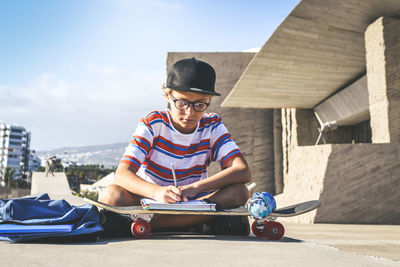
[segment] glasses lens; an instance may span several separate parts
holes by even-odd
[[[207,108],[207,104],[206,103],[198,102],[196,104],[195,102],[193,106],[195,111],[203,111]]]
[[[188,102],[187,102],[183,100],[176,100],[175,103],[176,108],[179,109],[186,109],[188,106]]]

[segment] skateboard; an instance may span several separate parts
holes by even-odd
[[[150,222],[154,215],[158,214],[179,215],[199,215],[222,216],[251,216],[247,208],[243,207],[228,209],[223,209],[215,211],[164,210],[155,210],[143,209],[142,206],[127,206],[121,207],[113,206],[86,198],[84,198],[84,201],[103,209],[123,215],[128,215],[132,218],[131,231],[132,235],[136,238],[147,238],[151,233],[151,227]],[[254,235],[259,238],[263,238],[265,237],[271,240],[280,240],[284,235],[285,230],[283,225],[275,220],[279,217],[291,217],[300,215],[316,209],[320,206],[320,201],[315,200],[305,202],[296,204],[274,210],[266,218],[254,218],[251,228]]]

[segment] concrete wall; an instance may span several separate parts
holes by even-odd
[[[380,18],[369,26],[365,33],[365,38],[367,69],[367,74],[369,95],[372,135],[372,139],[373,143],[381,143],[400,142],[400,19],[384,18]]]
[[[296,164],[295,168],[291,168],[285,178],[285,184],[284,193],[276,197],[278,206],[284,206],[300,201],[319,199],[322,205],[317,211],[284,220],[294,222],[311,223],[315,222],[324,223],[351,223],[400,224],[400,212],[398,208],[400,201],[400,196],[398,192],[400,188],[400,163],[398,155],[400,155],[400,143],[391,145],[377,144],[344,144],[296,147],[290,155],[290,161]]]
[[[31,191],[30,193],[32,196],[36,196],[40,194],[47,193],[51,199],[57,200],[62,199],[66,200],[69,204],[74,205],[78,205],[87,204],[82,198],[72,195],[66,175],[64,172],[54,172],[54,176],[50,175],[47,177],[45,176],[45,172],[34,172],[32,178]]]
[[[284,190],[277,198],[278,206],[287,205],[297,202],[312,199],[320,199],[322,206],[316,211],[284,220],[292,222],[353,223],[400,224],[400,193],[400,121],[400,19],[380,18],[369,26],[365,33],[365,38],[370,119],[356,125],[342,127],[328,134],[326,145],[313,145],[316,139],[318,123],[312,110],[290,109],[282,109]]]
[[[314,112],[312,109],[291,109],[281,109],[281,126],[279,123],[275,123],[275,128],[279,128],[282,127],[282,170],[283,176],[287,175],[291,164],[295,169],[298,163],[290,161],[289,157],[292,150],[299,146],[311,146],[315,145],[319,135],[318,129],[320,125]],[[369,120],[358,124],[350,126],[339,126],[337,130],[329,132],[325,135],[326,142],[329,144],[341,144],[364,143],[371,143],[371,130]],[[276,158],[280,156],[276,149],[275,156]],[[319,144],[323,144],[322,139]]]
[[[231,90],[254,55],[256,53],[243,53],[239,52],[235,53],[203,53],[190,52],[186,53],[167,53],[167,70],[172,64],[180,59],[194,57],[200,60],[206,61],[214,67],[216,71],[216,91],[222,94],[220,97],[213,97],[212,102],[207,111],[219,114],[222,118],[225,125],[235,141],[243,153],[251,168],[253,176],[253,180],[258,186],[253,190],[274,192],[274,167],[273,114],[273,110],[269,109],[229,108],[222,108],[219,106]],[[209,176],[220,170],[218,164],[212,164],[209,169]]]

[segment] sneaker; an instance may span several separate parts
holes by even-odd
[[[249,235],[250,231],[249,223],[247,216],[217,216],[216,218],[206,222],[201,225],[202,229],[200,231],[205,234],[210,234],[214,235],[218,234],[223,235]]]
[[[131,224],[131,220],[129,216],[125,216],[106,210],[101,210],[100,213],[100,222],[104,229],[103,235],[101,236],[106,237],[128,237],[132,235],[131,232],[130,228]]]

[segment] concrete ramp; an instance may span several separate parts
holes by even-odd
[[[55,172],[53,177],[51,174],[47,177],[45,176],[45,172],[34,172],[32,177],[31,194],[33,196],[44,193],[48,193],[51,199],[64,199],[73,205],[80,205],[86,203],[80,198],[72,195],[68,182],[67,178],[64,172]]]

